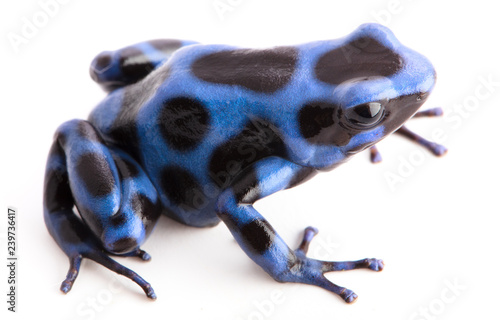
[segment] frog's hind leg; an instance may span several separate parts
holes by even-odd
[[[363,268],[379,271],[383,268],[382,260],[372,259],[364,259],[356,261],[333,262],[317,260],[306,257],[309,244],[317,230],[310,227],[306,228],[303,239],[297,250],[291,250],[270,224],[253,206],[254,202],[278,191],[295,186],[315,174],[315,170],[302,167],[280,158],[271,157],[262,160],[244,171],[227,190],[222,192],[217,200],[216,209],[218,215],[227,226],[238,243],[248,256],[276,280],[280,282],[292,282],[303,283],[318,286],[337,294],[345,301],[350,303],[356,300],[357,295],[350,290],[332,283],[323,274],[327,272]]]
[[[115,51],[105,51],[96,56],[92,62],[90,68],[90,74],[92,79],[102,86],[105,91],[111,91],[120,87],[137,82],[145,77],[159,66],[166,62],[175,51],[180,48],[189,45],[194,44],[197,42],[168,39],[158,39],[143,42],[128,46]]]
[[[437,143],[428,140],[409,130],[406,126],[403,126],[394,132],[397,134],[399,134],[424,147],[436,156],[441,156],[447,153],[447,148]],[[421,111],[416,113],[412,118],[430,117],[443,116],[443,110],[439,107]],[[370,159],[372,163],[377,163],[382,161],[382,157],[375,145],[370,148]]]
[[[126,276],[138,284],[151,299],[156,297],[151,285],[138,275],[110,258],[109,254],[139,257],[144,260],[149,260],[150,256],[139,248],[151,231],[161,212],[160,202],[155,189],[138,164],[129,156],[123,152],[108,148],[98,133],[89,122],[74,119],[62,125],[58,130],[48,158],[45,177],[44,198],[44,219],[50,234],[69,258],[70,266],[67,276],[61,286],[61,290],[66,293],[70,290],[78,274],[82,258],[88,258],[119,274]],[[72,210],[76,204],[80,217]]]

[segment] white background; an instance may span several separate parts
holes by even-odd
[[[500,177],[498,132],[500,93],[499,37],[500,21],[493,1],[479,0],[470,2],[414,0],[340,1],[259,1],[241,0],[169,1],[70,1],[59,5],[45,21],[42,7],[36,0],[23,1],[2,1],[0,11],[1,33],[1,129],[0,257],[6,257],[6,213],[8,205],[18,207],[18,314],[6,313],[7,261],[0,262],[0,308],[3,319],[46,317],[53,319],[103,319],[111,317],[133,319],[343,319],[490,319],[498,315],[499,285],[498,225]],[[88,78],[88,67],[92,58],[102,50],[111,50],[148,39],[173,38],[261,47],[343,37],[364,22],[378,22],[388,25],[403,43],[427,56],[433,62],[438,74],[438,84],[425,107],[443,106],[447,115],[443,118],[413,120],[408,126],[429,139],[442,131],[441,141],[450,149],[446,156],[439,158],[399,137],[390,137],[378,145],[385,161],[376,165],[369,164],[368,153],[362,153],[347,164],[292,190],[279,193],[259,202],[256,206],[293,248],[299,243],[303,228],[310,224],[321,230],[311,246],[311,256],[331,260],[348,260],[369,257],[383,258],[387,266],[381,274],[363,270],[328,274],[331,280],[356,292],[360,297],[354,305],[348,305],[331,293],[317,287],[276,283],[242,252],[224,225],[209,229],[193,229],[163,218],[144,248],[154,257],[148,264],[131,258],[118,260],[150,281],[159,297],[156,302],[149,301],[137,285],[86,259],[72,291],[64,296],[58,289],[68,269],[67,258],[48,234],[42,218],[42,185],[45,162],[55,128],[66,120],[85,117],[106,94]],[[36,18],[41,26],[20,45],[12,45],[10,38],[23,35],[23,26]],[[230,4],[231,10],[219,13],[213,5]]]

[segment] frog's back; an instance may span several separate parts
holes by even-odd
[[[162,202],[171,212],[171,216],[187,224],[202,226],[218,222],[212,207],[220,191],[229,186],[236,176],[247,167],[263,158],[277,156],[305,166],[320,167],[332,166],[344,160],[343,154],[334,149],[345,141],[335,141],[336,146],[323,146],[321,141],[312,143],[307,135],[318,128],[311,128],[311,121],[314,126],[321,125],[309,113],[318,108],[311,105],[317,102],[339,104],[333,92],[338,85],[349,79],[375,77],[391,77],[403,69],[403,57],[397,53],[398,43],[393,43],[383,27],[369,26],[359,30],[376,37],[357,35],[338,40],[320,41],[297,46],[279,47],[267,49],[245,49],[221,45],[192,45],[179,49],[164,63],[139,82],[113,91],[91,115],[90,120],[110,142],[128,151],[141,163],[161,195]],[[369,58],[357,53],[370,51]],[[394,97],[402,93],[398,87]],[[362,99],[372,99],[365,93]],[[353,95],[354,100],[361,95]],[[374,57],[379,63],[373,63]]]

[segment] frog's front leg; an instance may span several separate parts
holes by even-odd
[[[44,199],[44,219],[49,232],[70,260],[70,267],[66,278],[61,285],[61,290],[66,293],[70,290],[78,274],[82,258],[91,259],[113,271],[130,278],[142,287],[148,297],[155,299],[155,294],[149,283],[134,272],[111,259],[108,255],[136,256],[148,261],[150,256],[139,248],[153,228],[161,212],[161,208],[156,190],[136,161],[122,151],[108,147],[99,134],[89,122],[80,120],[74,120],[65,123],[59,128],[48,158],[45,178]],[[72,212],[75,204],[81,217]]]
[[[303,167],[277,157],[271,157],[262,160],[255,164],[238,177],[231,187],[224,191],[217,200],[216,208],[218,215],[228,227],[238,243],[248,256],[276,280],[280,282],[295,282],[316,285],[337,294],[349,303],[354,301],[358,296],[350,290],[331,283],[323,274],[330,271],[348,270],[362,268],[366,268],[377,271],[382,270],[383,264],[381,260],[373,259],[364,259],[357,261],[333,262],[316,260],[306,257],[307,249],[312,238],[318,231],[310,227],[306,228],[303,240],[296,251],[292,251],[269,223],[253,208],[253,203],[258,200],[278,191],[292,187],[317,173],[314,169]]]
[[[428,150],[436,156],[441,156],[447,153],[447,148],[437,143],[428,140],[413,132],[404,125],[393,133],[399,134],[408,139],[422,146]],[[438,107],[436,108],[430,109],[418,112],[411,119],[418,118],[443,116],[443,110]],[[382,161],[382,157],[375,145],[370,148],[370,159],[372,163],[377,163]]]

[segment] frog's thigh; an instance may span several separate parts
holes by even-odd
[[[61,125],[58,134],[58,140],[65,154],[69,180],[72,194],[76,205],[82,218],[95,235],[99,237],[105,249],[112,253],[121,254],[133,251],[144,242],[159,216],[161,210],[156,190],[139,165],[135,160],[122,151],[108,148],[92,125],[86,121],[74,120]]]
[[[280,158],[270,157],[260,161],[240,175],[233,185],[222,193],[217,201],[216,208],[218,215],[228,227],[234,237],[247,255],[277,280],[283,280],[278,277],[290,268],[290,261],[293,261],[294,254],[274,229],[252,205],[256,201],[278,191],[291,187],[307,177],[315,174],[315,169],[305,168]]]

